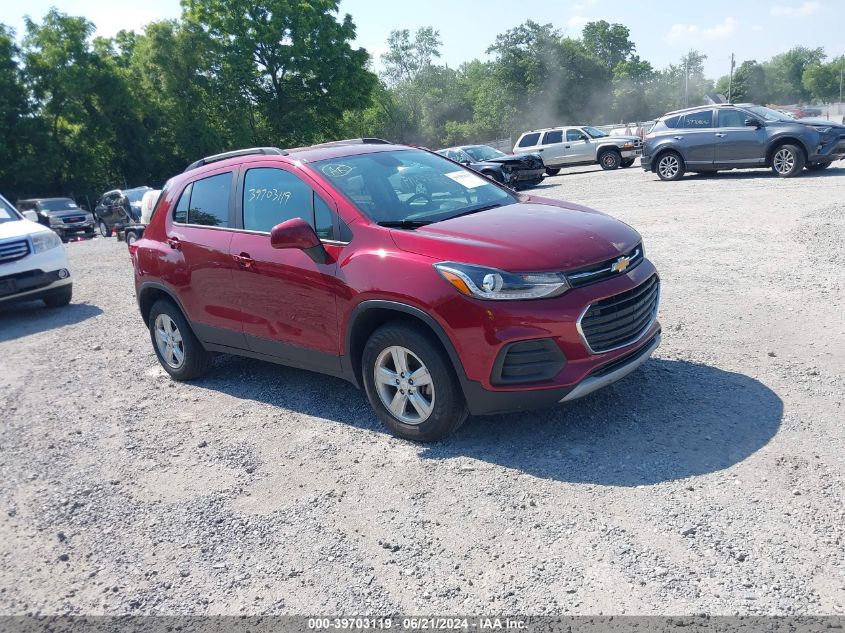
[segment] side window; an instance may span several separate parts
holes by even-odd
[[[667,128],[674,129],[678,127],[681,120],[683,116],[676,116],[670,117],[664,120],[663,123]]]
[[[189,206],[192,187],[193,185],[189,184],[182,193],[175,208],[174,207],[173,218],[174,222],[181,223],[187,223],[187,214]]]
[[[287,220],[300,217],[313,224],[313,205],[311,188],[296,176],[284,170],[272,168],[257,168],[246,171],[243,196],[243,225],[246,230],[269,232],[276,225]]]
[[[334,239],[334,220],[335,214],[327,203],[318,195],[314,192],[313,197],[314,220],[313,224],[316,233],[320,239]]]
[[[535,133],[531,133],[524,135],[522,139],[518,142],[518,147],[531,147],[537,145],[540,137],[540,133],[539,132]]]
[[[562,130],[555,130],[544,133],[543,143],[544,145],[561,143],[563,140],[563,135]]]
[[[682,127],[686,129],[696,129],[709,128],[713,127],[713,113],[711,109],[699,112],[685,114]]]
[[[566,132],[566,140],[569,142],[582,141],[583,134],[580,130],[574,129],[568,129]]]
[[[225,173],[195,181],[190,196],[190,206],[188,210],[188,224],[223,227],[229,226],[229,200],[232,177],[232,173]]]
[[[729,127],[733,128],[740,127],[744,127],[744,122],[747,117],[748,116],[738,110],[730,109],[720,109],[718,112],[718,127],[723,128]]]

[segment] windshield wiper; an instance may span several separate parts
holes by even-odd
[[[431,221],[421,220],[403,220],[401,221],[386,221],[378,222],[378,225],[389,228],[396,228],[409,229],[418,228],[432,223]]]
[[[444,221],[481,212],[504,206],[500,204],[495,203],[471,209],[452,216],[445,218],[443,218],[439,221]]]

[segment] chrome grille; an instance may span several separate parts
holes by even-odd
[[[631,250],[611,259],[605,261],[591,266],[567,273],[567,279],[571,287],[576,288],[599,282],[611,277],[628,272],[637,266],[643,260],[644,254],[641,244]],[[624,258],[628,259],[627,265],[621,271],[614,269],[614,265],[618,264]]]
[[[86,219],[85,218],[84,216],[72,216],[68,217],[63,217],[62,219],[64,223],[69,224],[82,222]]]
[[[26,256],[30,253],[30,248],[28,240],[23,239],[21,240],[17,240],[4,242],[0,242],[0,263],[4,263],[14,261],[22,258]]]
[[[636,342],[647,332],[656,319],[658,310],[660,285],[657,275],[653,275],[644,283],[633,289],[594,303],[589,306],[578,320],[578,328],[589,350],[594,354],[608,352]]]

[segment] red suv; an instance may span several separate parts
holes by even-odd
[[[198,378],[209,366],[212,352],[226,352],[331,374],[363,387],[379,418],[396,436],[430,442],[452,433],[470,414],[488,414],[550,405],[578,398],[621,378],[643,363],[659,345],[659,279],[636,230],[599,212],[565,202],[518,194],[438,154],[370,138],[296,149],[254,148],[200,159],[167,183],[143,238],[131,248],[139,306],[161,365],[175,380]]]

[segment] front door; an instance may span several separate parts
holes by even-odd
[[[595,148],[587,134],[582,130],[578,128],[568,128],[566,132],[567,163],[573,164],[594,162],[596,158]]]
[[[230,255],[240,263],[234,273],[243,327],[249,349],[260,354],[285,360],[288,364],[330,372],[339,372],[341,349],[337,316],[336,296],[341,287],[336,276],[337,264],[333,257],[328,263],[317,263],[301,249],[272,249],[269,232],[276,224],[298,217],[308,221],[322,240],[334,241],[338,227],[338,218],[330,197],[320,193],[298,176],[276,164],[272,166],[251,163],[241,176],[242,187],[238,196],[240,229],[230,247]]]
[[[750,116],[739,110],[728,108],[718,110],[718,120],[716,132],[715,161],[718,166],[728,167],[745,165],[752,166],[761,165],[765,159],[766,133],[764,129],[745,125],[745,120]]]

